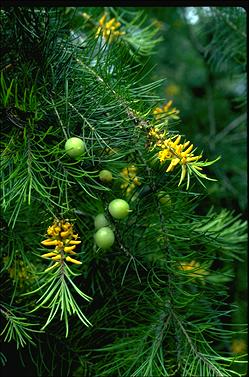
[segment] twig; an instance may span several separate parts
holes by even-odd
[[[52,102],[55,112],[61,126],[63,132],[66,139],[68,139],[68,136],[65,130],[65,128],[62,122],[58,112],[56,108],[55,104],[51,96],[50,97],[50,98]]]
[[[174,311],[170,308],[172,316],[173,316],[179,325],[179,326],[181,330],[185,336],[188,342],[193,353],[199,358],[206,364],[207,364],[210,369],[215,373],[215,376],[222,377],[224,377],[223,376],[219,370],[207,360],[205,356],[196,349],[192,341],[184,327]]]

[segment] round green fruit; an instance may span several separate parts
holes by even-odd
[[[67,140],[65,144],[65,150],[67,154],[71,157],[75,158],[81,156],[85,151],[85,144],[83,140],[77,137],[72,137]]]
[[[97,245],[99,247],[102,249],[109,249],[113,244],[115,240],[115,237],[113,232],[112,229],[106,226],[105,227],[101,227],[95,234],[94,238]]]
[[[128,216],[129,210],[129,205],[125,200],[121,199],[114,199],[114,200],[110,202],[108,208],[111,215],[116,219],[123,219]]]
[[[96,229],[100,229],[101,228],[109,225],[109,223],[107,219],[106,218],[103,213],[101,213],[97,215],[94,220],[94,224]]]
[[[102,182],[107,183],[111,182],[113,178],[112,175],[112,173],[108,170],[101,170],[99,174],[99,178]]]

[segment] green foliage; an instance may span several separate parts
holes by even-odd
[[[42,330],[46,328],[53,319],[60,308],[61,311],[60,320],[64,319],[66,328],[66,338],[68,335],[68,316],[76,313],[80,320],[87,326],[91,325],[90,323],[84,315],[81,310],[74,298],[68,286],[70,283],[76,292],[83,298],[89,302],[91,298],[78,289],[71,279],[69,275],[75,275],[67,265],[62,265],[51,274],[50,278],[45,280],[44,284],[35,290],[27,293],[32,294],[38,291],[46,289],[42,295],[37,302],[37,304],[31,312],[35,311],[42,307],[51,309],[48,317],[46,322],[42,328]]]
[[[179,109],[182,122],[181,129],[183,133],[187,133],[193,142],[208,153],[210,160],[222,155],[222,170],[218,164],[212,165],[209,170],[219,183],[214,183],[208,186],[209,198],[210,203],[218,207],[236,208],[238,212],[243,211],[246,215],[247,205],[247,198],[245,194],[247,189],[246,116],[246,105],[247,101],[246,90],[246,13],[244,9],[239,7],[224,7],[210,7],[146,8],[147,12],[161,23],[161,30],[164,40],[157,48],[157,74],[167,77],[167,85],[159,89],[164,101],[173,100],[174,105]]]
[[[226,73],[229,69],[232,69],[232,74],[246,73],[246,35],[245,31],[246,25],[245,9],[238,7],[233,7],[229,8],[223,7],[214,7],[209,10],[207,15],[204,8],[198,9],[198,14],[200,18],[200,21],[204,21],[204,25],[202,26],[201,30],[204,35],[205,40],[209,42],[205,47],[204,53],[207,58],[208,63],[211,64],[212,68],[217,71]],[[211,22],[214,18],[216,22]]]
[[[32,326],[39,324],[34,324],[27,322],[27,318],[16,315],[15,314],[16,309],[14,307],[14,312],[8,307],[3,306],[1,310],[1,314],[6,318],[6,324],[0,336],[4,336],[4,341],[9,342],[12,340],[16,342],[17,350],[19,347],[23,347],[29,342],[34,345],[35,344],[30,333],[41,332],[33,329]]]
[[[154,127],[173,137],[181,126],[178,118],[167,115],[157,121],[153,111],[165,98],[158,96],[163,80],[149,81],[150,63],[144,63],[144,56],[150,56],[160,40],[154,23],[138,10],[125,8],[37,8],[11,7],[2,10],[0,15],[3,26],[3,55],[1,65],[1,107],[3,130],[1,134],[1,177],[2,239],[1,258],[3,262],[1,314],[6,322],[2,334],[4,342],[12,342],[27,351],[27,365],[34,363],[38,375],[108,376],[225,376],[244,376],[244,354],[232,351],[232,340],[237,336],[245,337],[245,325],[231,326],[231,318],[238,310],[231,300],[229,286],[234,278],[234,262],[244,260],[247,223],[232,211],[208,206],[204,215],[198,212],[203,195],[202,179],[210,163],[209,153],[204,149],[205,162],[198,162],[203,169],[201,174],[198,169],[188,184],[189,190],[179,187],[179,170],[166,171],[167,167],[159,162],[158,154],[150,144],[149,133]],[[99,250],[94,240],[96,215],[102,213],[115,236],[113,246],[107,250]],[[75,160],[65,153],[65,141],[73,136],[84,140],[85,153]],[[113,218],[108,211],[109,203],[120,197],[127,202],[131,211],[122,220]],[[99,173],[107,169],[112,175],[112,181],[106,182],[99,178]],[[77,235],[69,236],[66,225],[75,224]],[[40,258],[45,249],[39,246],[46,233],[47,240],[43,244],[52,248]],[[73,255],[79,251],[79,259],[73,261]],[[216,44],[207,54],[211,57]],[[6,364],[4,352],[0,359]],[[190,166],[178,160],[180,166]],[[75,264],[69,268],[67,260]],[[237,363],[243,370],[238,372]]]

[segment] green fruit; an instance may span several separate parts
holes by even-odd
[[[85,151],[85,144],[83,140],[79,138],[75,137],[72,137],[67,140],[65,144],[65,150],[67,154],[71,157],[75,158],[81,156]]]
[[[94,220],[94,224],[96,229],[98,229],[109,225],[109,223],[107,219],[106,218],[103,213],[101,213],[97,215]]]
[[[97,245],[99,247],[105,250],[106,249],[108,249],[113,245],[115,238],[114,234],[111,228],[110,228],[106,226],[105,227],[101,227],[95,234],[94,238]]]
[[[112,173],[108,170],[101,170],[99,174],[99,177],[102,182],[107,183],[112,181],[113,177],[112,178]]]
[[[128,216],[129,210],[129,205],[125,200],[121,199],[114,199],[114,200],[110,202],[108,208],[111,215],[116,219],[123,219]]]

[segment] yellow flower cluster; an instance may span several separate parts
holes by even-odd
[[[165,117],[169,117],[176,120],[180,118],[179,117],[178,115],[180,111],[175,108],[171,108],[173,101],[171,100],[161,107],[158,107],[154,109],[153,114],[157,120],[161,119]]]
[[[53,225],[48,227],[47,234],[48,238],[41,242],[44,246],[55,246],[54,250],[48,253],[43,254],[42,257],[46,258],[50,258],[56,263],[45,270],[47,271],[57,266],[60,264],[64,263],[64,260],[76,264],[81,264],[83,263],[69,256],[66,254],[76,255],[75,249],[77,245],[81,243],[81,241],[76,239],[78,239],[78,234],[74,234],[73,225],[66,220],[62,219],[62,220],[55,219]]]
[[[111,20],[107,21],[106,20],[107,15],[105,14],[104,14],[99,21],[99,26],[96,33],[96,36],[98,36],[101,34],[102,34],[104,38],[110,42],[111,42],[117,37],[125,34],[126,33],[119,30],[117,30],[121,25],[121,23],[115,20],[117,19],[113,18]]]
[[[122,177],[124,181],[121,185],[121,186],[122,189],[126,189],[126,195],[130,194],[134,189],[137,186],[141,185],[141,183],[139,179],[136,174],[137,173],[137,169],[136,166],[132,165],[122,169],[121,174]]]
[[[15,259],[14,265],[9,267],[8,270],[8,271],[10,278],[14,280],[20,287],[21,288],[23,288],[24,284],[29,281],[30,282],[34,277],[31,273],[29,269],[28,269],[23,261],[23,260],[16,258],[18,259]],[[5,265],[8,263],[9,259],[9,257],[7,256],[3,258],[3,260]]]
[[[170,163],[166,171],[167,172],[173,171],[176,165],[180,164],[182,169],[181,177],[178,186],[179,186],[184,179],[186,175],[187,171],[187,165],[190,163],[196,162],[201,159],[202,155],[194,156],[193,149],[193,144],[189,145],[191,141],[180,143],[181,139],[181,135],[178,134],[172,137],[167,138],[167,132],[161,132],[155,128],[151,128],[148,133],[149,138],[155,139],[154,147],[159,147],[161,150],[156,154],[161,163],[162,163],[170,159]],[[202,170],[200,166],[195,165],[195,169]]]
[[[205,276],[209,274],[207,270],[203,268],[201,268],[200,264],[194,260],[190,261],[192,262],[185,262],[183,261],[180,263],[179,270],[186,271],[188,271],[188,274],[191,276],[202,280],[202,283],[204,283]]]

